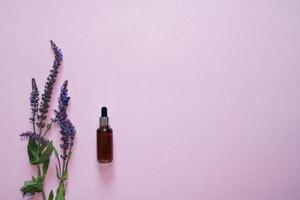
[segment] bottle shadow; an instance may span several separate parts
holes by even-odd
[[[112,163],[100,164],[99,165],[99,172],[100,180],[102,183],[104,185],[108,186],[112,184],[115,176],[115,166],[113,161]]]

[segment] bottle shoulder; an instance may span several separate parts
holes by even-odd
[[[97,133],[99,134],[106,133],[113,133],[113,132],[112,128],[108,127],[101,127],[97,129]]]

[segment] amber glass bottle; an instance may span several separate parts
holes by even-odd
[[[103,163],[107,163],[112,162],[113,158],[113,131],[110,127],[109,124],[109,120],[107,114],[107,109],[106,107],[102,107],[101,112],[100,122],[100,126],[97,130],[97,158],[98,162]]]

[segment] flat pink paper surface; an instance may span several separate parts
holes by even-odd
[[[26,142],[22,142],[18,135],[24,131],[31,130],[29,99],[31,87],[31,78],[35,76],[41,93],[53,60],[49,42],[52,38],[64,52],[64,62],[58,79],[51,109],[56,109],[58,92],[63,80],[68,79],[71,98],[69,114],[77,129],[76,141],[70,165],[68,188],[66,196],[68,200],[294,200],[300,200],[300,43],[300,2],[291,0],[260,1],[256,0],[236,1],[195,1],[173,0],[151,1],[63,1],[23,1],[1,0],[0,5],[0,92],[1,96],[0,105],[1,132],[0,147],[0,199],[23,199],[19,190],[24,181],[37,173],[29,164],[26,152]],[[104,105],[108,107],[111,125],[114,130],[115,160],[111,165],[99,165],[96,160],[96,132],[100,108]],[[56,190],[55,159],[50,164],[46,187],[47,193],[52,189]],[[59,145],[59,133],[55,126],[49,135]]]

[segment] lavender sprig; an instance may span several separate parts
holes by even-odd
[[[66,184],[65,183],[68,177],[68,165],[72,152],[73,141],[75,137],[76,132],[75,128],[72,123],[68,118],[67,113],[67,109],[69,102],[70,98],[68,95],[68,91],[67,87],[68,85],[68,81],[65,81],[61,88],[60,97],[59,95],[58,102],[58,110],[55,110],[55,117],[53,121],[58,124],[60,128],[60,132],[62,136],[61,139],[62,140],[61,147],[63,151],[62,155],[60,156],[63,162],[63,164],[61,167],[60,160],[60,159],[56,150],[55,149],[55,154],[58,161],[58,164],[59,168],[56,168],[57,172],[57,178],[58,178],[60,182],[56,192],[56,198],[59,199],[64,199],[65,195]]]
[[[41,130],[45,127],[45,123],[44,121],[46,120],[49,106],[49,103],[51,99],[54,84],[55,84],[58,73],[59,66],[60,66],[63,59],[63,55],[61,51],[51,39],[50,43],[55,55],[55,60],[54,60],[52,68],[48,77],[47,76],[47,81],[45,85],[44,93],[42,95],[42,100],[40,103],[38,119],[37,125],[40,129],[40,133],[38,134],[41,134]]]
[[[68,95],[68,91],[67,87],[68,85],[68,81],[65,81],[61,89],[60,95],[58,101],[59,107],[58,105],[58,110],[55,110],[55,116],[54,121],[58,124],[60,128],[60,132],[62,136],[61,138],[62,142],[61,146],[64,152],[62,156],[61,156],[63,160],[67,160],[66,159],[71,150],[72,144],[73,146],[73,141],[75,137],[76,132],[75,128],[72,123],[68,118],[66,113],[70,98]]]
[[[26,180],[21,188],[23,195],[33,195],[36,193],[41,193],[43,200],[47,200],[44,188],[44,183],[52,153],[53,151],[58,161],[57,174],[59,181],[59,185],[56,192],[56,199],[65,199],[66,181],[68,177],[68,165],[72,152],[73,140],[74,142],[76,131],[72,123],[68,118],[67,113],[67,108],[69,104],[70,97],[68,95],[68,81],[65,81],[61,89],[58,105],[58,110],[55,110],[55,116],[46,127],[47,114],[49,109],[49,105],[58,73],[59,68],[63,59],[63,56],[61,51],[51,39],[50,43],[55,55],[54,61],[45,85],[45,88],[40,101],[38,88],[34,77],[32,80],[32,91],[30,96],[31,114],[30,120],[33,125],[33,131],[28,131],[19,135],[24,139],[28,139],[27,150],[29,162],[37,167],[37,176],[32,176],[32,180]],[[59,158],[57,151],[53,145],[53,142],[44,138],[54,122],[60,126],[62,154]],[[51,191],[48,199],[53,199],[53,191]],[[39,129],[39,132],[36,131],[36,125]],[[60,159],[64,163],[61,165]]]

